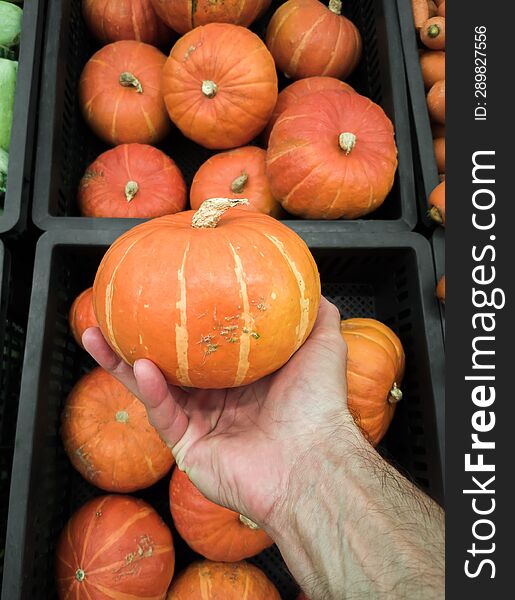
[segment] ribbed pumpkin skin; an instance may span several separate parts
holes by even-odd
[[[238,147],[247,144],[266,126],[276,103],[278,91],[277,75],[273,58],[259,37],[245,28],[229,24],[213,23],[198,28],[186,34],[174,45],[163,70],[162,90],[169,116],[183,134],[206,148],[223,149]],[[210,97],[202,91],[203,82],[212,81],[217,87],[216,95]]]
[[[158,17],[152,5],[151,0],[82,0],[83,15],[89,29],[100,42],[107,43],[123,40],[135,40],[158,46],[163,46],[171,41],[173,34]]]
[[[155,510],[143,501],[129,496],[108,495],[95,498],[84,505],[71,517],[60,536],[56,553],[56,585],[60,600],[72,598],[76,600],[105,600],[109,598],[138,598],[142,600],[163,600],[173,575],[175,558],[173,542],[171,533]],[[83,581],[78,581],[81,575],[80,570],[84,573]]]
[[[186,185],[181,172],[173,160],[156,148],[145,144],[121,144],[101,154],[87,169],[79,185],[77,201],[82,215],[92,217],[151,218],[184,210],[186,206]],[[132,198],[125,193],[128,182],[135,182],[138,190]]]
[[[126,493],[149,487],[168,473],[174,461],[172,454],[148,420],[145,406],[108,372],[98,367],[80,379],[68,396],[61,417],[61,434],[65,450],[73,465],[86,480],[104,491]]]
[[[320,281],[316,265],[306,245],[294,232],[274,219],[261,213],[233,207],[222,218],[215,229],[192,229],[191,222],[194,210],[156,219],[140,225],[118,238],[105,255],[98,269],[94,286],[94,302],[95,312],[104,336],[115,352],[130,364],[139,358],[148,358],[156,363],[170,383],[196,388],[223,388],[248,384],[276,370],[283,365],[308,337],[316,318],[320,297]]]
[[[282,213],[282,208],[278,201],[272,195],[266,173],[266,153],[263,149],[253,146],[247,146],[212,156],[199,168],[192,182],[190,193],[190,203],[192,209],[198,209],[206,198],[217,197],[246,198],[251,206],[263,213],[278,218]],[[246,175],[247,179],[240,189],[234,182]],[[235,190],[242,189],[239,193]]]
[[[170,508],[175,526],[179,534],[194,551],[211,560],[225,562],[235,562],[254,556],[273,544],[273,540],[261,529],[252,529],[241,522],[239,514],[218,505],[210,501],[201,494],[185,473],[175,467],[170,483]]]
[[[208,560],[194,563],[188,567],[175,578],[166,600],[241,600],[245,598],[249,600],[280,600],[280,596],[276,588],[261,570],[247,562],[229,563],[212,562]]]
[[[317,0],[288,0],[277,9],[268,26],[266,37],[266,44],[274,58],[278,69],[291,79],[298,79],[316,76],[329,76],[344,79],[352,73],[361,58],[362,48],[361,36],[355,25],[347,18],[333,12]]]
[[[397,150],[394,138],[393,125],[380,107],[364,96],[345,90],[323,90],[309,95],[283,112],[277,121],[271,133],[267,157],[267,172],[272,192],[288,212],[309,219],[354,219],[365,215],[375,210],[382,204],[392,187],[397,166]],[[339,145],[340,133],[353,133],[356,137],[355,145],[348,155]]]
[[[352,87],[346,83],[333,77],[309,77],[295,82],[286,87],[279,93],[276,105],[271,118],[263,134],[265,145],[268,146],[270,134],[274,125],[281,114],[300,100],[312,93],[324,90],[343,90],[354,91]]]
[[[105,46],[95,53],[85,66],[79,82],[79,99],[84,118],[96,135],[111,145],[134,142],[154,144],[162,140],[171,129],[161,91],[161,72],[166,59],[165,55],[152,46],[136,41],[119,41]],[[140,81],[143,92],[139,93],[135,87],[126,87],[120,84],[120,75],[125,72],[131,73]]]
[[[265,12],[271,4],[271,0],[152,0],[155,10],[164,22],[171,28],[179,33],[183,34],[199,26],[214,22],[230,23],[247,27],[258,17]]]
[[[395,382],[400,389],[404,373],[405,361],[404,351],[400,341],[393,331],[382,323],[373,319],[362,318],[346,319],[341,322],[341,333],[348,347],[347,369],[348,405],[355,420],[365,435],[374,446],[378,444],[385,434],[391,422],[395,409],[395,402],[389,402],[390,394]]]
[[[90,327],[98,327],[98,323],[94,311],[92,298],[93,288],[90,287],[79,294],[72,304],[69,314],[69,323],[72,334],[77,344],[82,347],[82,336],[85,330]]]

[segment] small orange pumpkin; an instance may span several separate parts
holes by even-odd
[[[347,367],[348,407],[356,422],[369,441],[376,446],[384,436],[392,420],[396,404],[402,397],[400,387],[404,373],[405,363],[404,351],[400,340],[390,328],[377,320],[365,318],[354,318],[341,321],[341,333],[348,347]]]
[[[59,599],[94,600],[103,600],[107,598],[151,600],[164,599],[174,572],[175,554],[171,532],[154,509],[142,500],[127,496],[107,495],[92,499],[75,512],[61,533],[56,552],[56,585]]]
[[[205,498],[190,480],[186,474],[176,467],[173,472],[169,487],[170,508],[175,526],[179,534],[194,551],[211,560],[225,562],[234,562],[254,556],[274,543],[268,535],[249,519],[235,512],[214,503]]]
[[[445,138],[436,138],[433,140],[434,148],[435,158],[437,165],[437,167],[439,174],[445,174],[446,166],[445,161],[446,151],[445,153],[446,147]]]
[[[436,16],[427,20],[423,25],[420,31],[420,37],[423,44],[428,48],[435,50],[445,50],[445,18],[440,16]]]
[[[161,439],[158,433],[149,422],[144,405],[108,372],[98,367],[80,379],[68,396],[61,417],[61,435],[65,450],[73,465],[87,481],[105,491],[126,493],[149,487],[168,473],[174,461],[171,451]]]
[[[273,59],[266,47],[257,35],[242,27],[221,23],[213,23],[197,28],[183,36],[174,46],[163,69],[162,85],[165,102],[170,117],[185,136],[209,149],[225,149],[245,145],[264,129],[272,113],[278,96],[277,76]]]
[[[69,323],[72,334],[77,344],[82,347],[82,336],[86,329],[90,327],[98,327],[98,322],[94,312],[92,298],[93,288],[91,287],[80,293],[72,304],[69,314]]]
[[[420,56],[420,63],[424,84],[427,91],[438,81],[445,79],[445,52],[436,50],[430,50],[423,52]]]
[[[173,34],[158,17],[152,5],[151,0],[82,0],[82,7],[84,19],[89,29],[100,42],[107,43],[123,40],[135,40],[158,46],[166,45],[171,41]]]
[[[161,72],[166,59],[165,55],[152,46],[136,41],[129,40],[115,42],[105,46],[95,53],[83,69],[79,84],[79,100],[84,118],[96,135],[111,145],[134,142],[155,144],[162,140],[171,129],[161,91]]]
[[[316,0],[288,0],[277,9],[268,26],[266,37],[266,43],[278,67],[288,78],[297,79],[315,76],[328,76],[345,79],[353,72],[360,60],[362,51],[362,42],[360,32],[353,23],[341,14],[342,0],[329,0],[329,7]]]
[[[443,181],[438,185],[437,185],[431,193],[429,197],[429,214],[432,220],[439,224],[445,226],[445,181]]]
[[[152,0],[153,7],[162,20],[176,32],[183,34],[199,26],[214,22],[230,23],[247,27],[266,11],[271,4],[271,0]]]
[[[420,29],[425,21],[430,18],[430,10],[428,0],[411,0],[413,14],[415,27],[418,29]]]
[[[354,91],[352,87],[346,83],[338,79],[331,77],[308,77],[310,78],[301,79],[291,84],[285,88],[279,93],[276,105],[273,112],[270,120],[263,134],[266,147],[268,146],[270,134],[277,120],[282,113],[297,102],[309,94],[323,90],[337,90],[344,89],[350,91]]]
[[[316,219],[358,218],[375,210],[383,203],[393,184],[397,165],[397,151],[392,123],[381,108],[370,100],[354,92],[343,90],[324,90],[308,95],[285,111],[278,119],[271,133],[267,157],[267,172],[272,192],[288,212],[305,218]]]
[[[212,562],[205,560],[192,564],[175,578],[167,596],[167,600],[241,600],[245,598],[252,600],[281,600],[279,593],[273,584],[260,569],[244,561],[233,563]]]
[[[266,171],[266,153],[263,149],[253,146],[249,146],[222,153],[216,154],[210,158],[199,168],[192,182],[190,193],[190,203],[192,209],[198,209],[206,198],[219,197],[247,198],[250,205],[261,212],[277,218],[283,213],[281,206],[271,193]]]
[[[186,185],[181,172],[173,160],[161,151],[149,145],[132,143],[120,145],[101,154],[86,170],[80,182],[77,201],[82,215],[92,217],[151,218],[178,212],[186,208]]]
[[[443,275],[438,282],[436,290],[436,295],[440,302],[445,305],[445,275]]]
[[[440,124],[445,125],[445,80],[438,81],[432,86],[427,95],[427,101],[429,113],[432,120]]]

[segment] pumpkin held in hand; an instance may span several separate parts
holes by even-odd
[[[82,7],[84,19],[89,29],[100,42],[107,43],[123,40],[135,40],[157,46],[163,46],[171,41],[173,34],[158,17],[152,5],[151,0],[82,0]]]
[[[230,196],[236,198],[245,198],[249,200],[249,205],[264,213],[277,218],[282,214],[282,207],[272,195],[266,173],[266,153],[263,149],[253,146],[247,146],[230,151],[216,154],[210,158],[199,168],[192,182],[190,193],[190,203],[192,209],[198,209],[206,198]]]
[[[269,122],[263,134],[266,147],[268,145],[270,134],[279,116],[290,107],[309,94],[323,90],[338,90],[342,89],[350,91],[354,91],[352,87],[346,83],[338,79],[331,77],[309,77],[292,83],[281,91],[278,96],[277,102]]]
[[[82,336],[86,329],[90,327],[98,327],[98,323],[94,312],[92,298],[93,290],[92,286],[79,294],[72,304],[69,314],[69,323],[72,334],[76,342],[79,346],[83,347],[82,340]]]
[[[114,351],[130,365],[140,358],[149,358],[161,369],[169,383],[188,387],[207,388],[224,388],[248,384],[280,368],[305,341],[313,327],[320,300],[320,280],[316,265],[306,245],[297,234],[277,220],[256,211],[236,207],[223,215],[228,208],[244,202],[240,200],[212,199],[203,203],[198,212],[188,211],[148,221],[125,233],[110,247],[99,266],[94,285],[94,308],[103,335]]]
[[[211,560],[225,562],[235,562],[255,555],[273,544],[273,540],[262,530],[249,519],[235,512],[216,504],[205,498],[189,479],[186,473],[182,472],[179,468],[175,468],[170,483],[170,508],[175,526],[179,534],[194,551]]]
[[[97,367],[79,380],[68,396],[61,417],[61,435],[66,453],[73,465],[86,480],[105,491],[126,493],[149,487],[168,473],[174,461],[171,451],[161,439],[158,433],[149,422],[144,405],[107,371]]]
[[[272,113],[277,99],[277,76],[273,58],[259,37],[246,28],[217,22],[197,28],[183,36],[174,46],[163,69],[162,84],[163,93],[169,116],[185,136],[207,148],[214,149],[225,149],[245,145],[264,129]]]
[[[252,600],[280,600],[280,596],[276,588],[260,569],[246,562],[224,563],[205,560],[192,564],[175,578],[167,596],[167,600],[241,600],[245,598]]]
[[[393,184],[397,165],[397,151],[392,123],[381,108],[370,100],[352,91],[342,90],[323,90],[306,96],[282,113],[271,132],[267,157],[267,172],[272,192],[288,212],[305,218],[316,219],[358,218],[375,210],[383,203]]]
[[[154,509],[142,500],[127,496],[109,495],[95,498],[84,505],[71,517],[60,536],[56,553],[56,583],[59,599],[96,600],[107,598],[137,598],[143,600],[153,600],[164,598],[174,572],[175,555],[171,532]]]
[[[404,351],[400,340],[390,328],[377,320],[365,318],[354,318],[341,321],[341,333],[348,347],[347,369],[348,407],[356,422],[366,437],[374,446],[378,444],[385,434],[392,420],[396,404],[402,397],[400,387],[404,373],[405,361]]]
[[[170,130],[170,124],[161,92],[161,72],[166,59],[165,55],[152,46],[136,41],[119,41],[105,46],[96,52],[83,69],[79,84],[79,100],[84,118],[96,135],[111,145],[134,142],[154,144],[162,140]]]
[[[329,0],[329,7],[316,0],[288,0],[277,9],[268,26],[266,37],[266,43],[276,63],[278,69],[291,79],[298,79],[316,76],[328,76],[345,79],[353,72],[361,57],[362,49],[361,35],[355,25],[341,14],[342,0]]]
[[[164,22],[176,32],[183,34],[199,26],[214,22],[230,23],[247,27],[257,18],[263,14],[271,4],[271,0],[225,0],[221,1],[205,0],[152,0],[155,10]]]
[[[186,208],[186,186],[181,172],[173,160],[161,151],[149,145],[132,143],[120,145],[101,154],[86,170],[80,182],[77,201],[82,215],[92,217],[149,218],[175,213]]]

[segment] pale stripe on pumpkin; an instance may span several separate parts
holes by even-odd
[[[250,350],[250,335],[253,324],[250,312],[250,305],[246,281],[242,263],[232,244],[229,244],[234,258],[235,266],[235,273],[239,285],[243,308],[242,316],[244,321],[243,330],[240,336],[240,349],[238,366],[234,386],[240,386],[244,380],[250,366],[249,358]]]
[[[185,266],[190,246],[189,241],[184,252],[182,263],[181,267],[178,272],[178,279],[180,291],[180,298],[175,307],[180,311],[180,325],[176,324],[175,328],[176,338],[176,349],[178,366],[176,374],[178,379],[182,385],[192,387],[192,383],[189,376],[188,350],[189,344],[189,339],[187,327],[187,310],[186,287],[186,280],[184,274]]]
[[[308,42],[311,42],[310,38],[313,31],[322,21],[326,19],[325,10],[323,13],[307,31],[303,35],[301,42],[295,50],[288,66],[287,73],[295,72],[297,68],[303,52]]]
[[[211,577],[204,577],[205,573],[202,569],[198,569],[199,582],[199,586],[202,600],[210,600],[211,596],[211,587],[212,589],[211,581]]]

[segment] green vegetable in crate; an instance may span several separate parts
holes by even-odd
[[[17,70],[18,62],[0,58],[0,148],[5,151],[9,151],[9,145],[10,141],[12,124]]]
[[[8,153],[4,150],[0,148],[0,194],[5,193],[7,184],[8,160]]]
[[[21,8],[15,5],[10,2],[0,1],[0,47],[11,48],[17,46],[19,42],[23,12]]]

